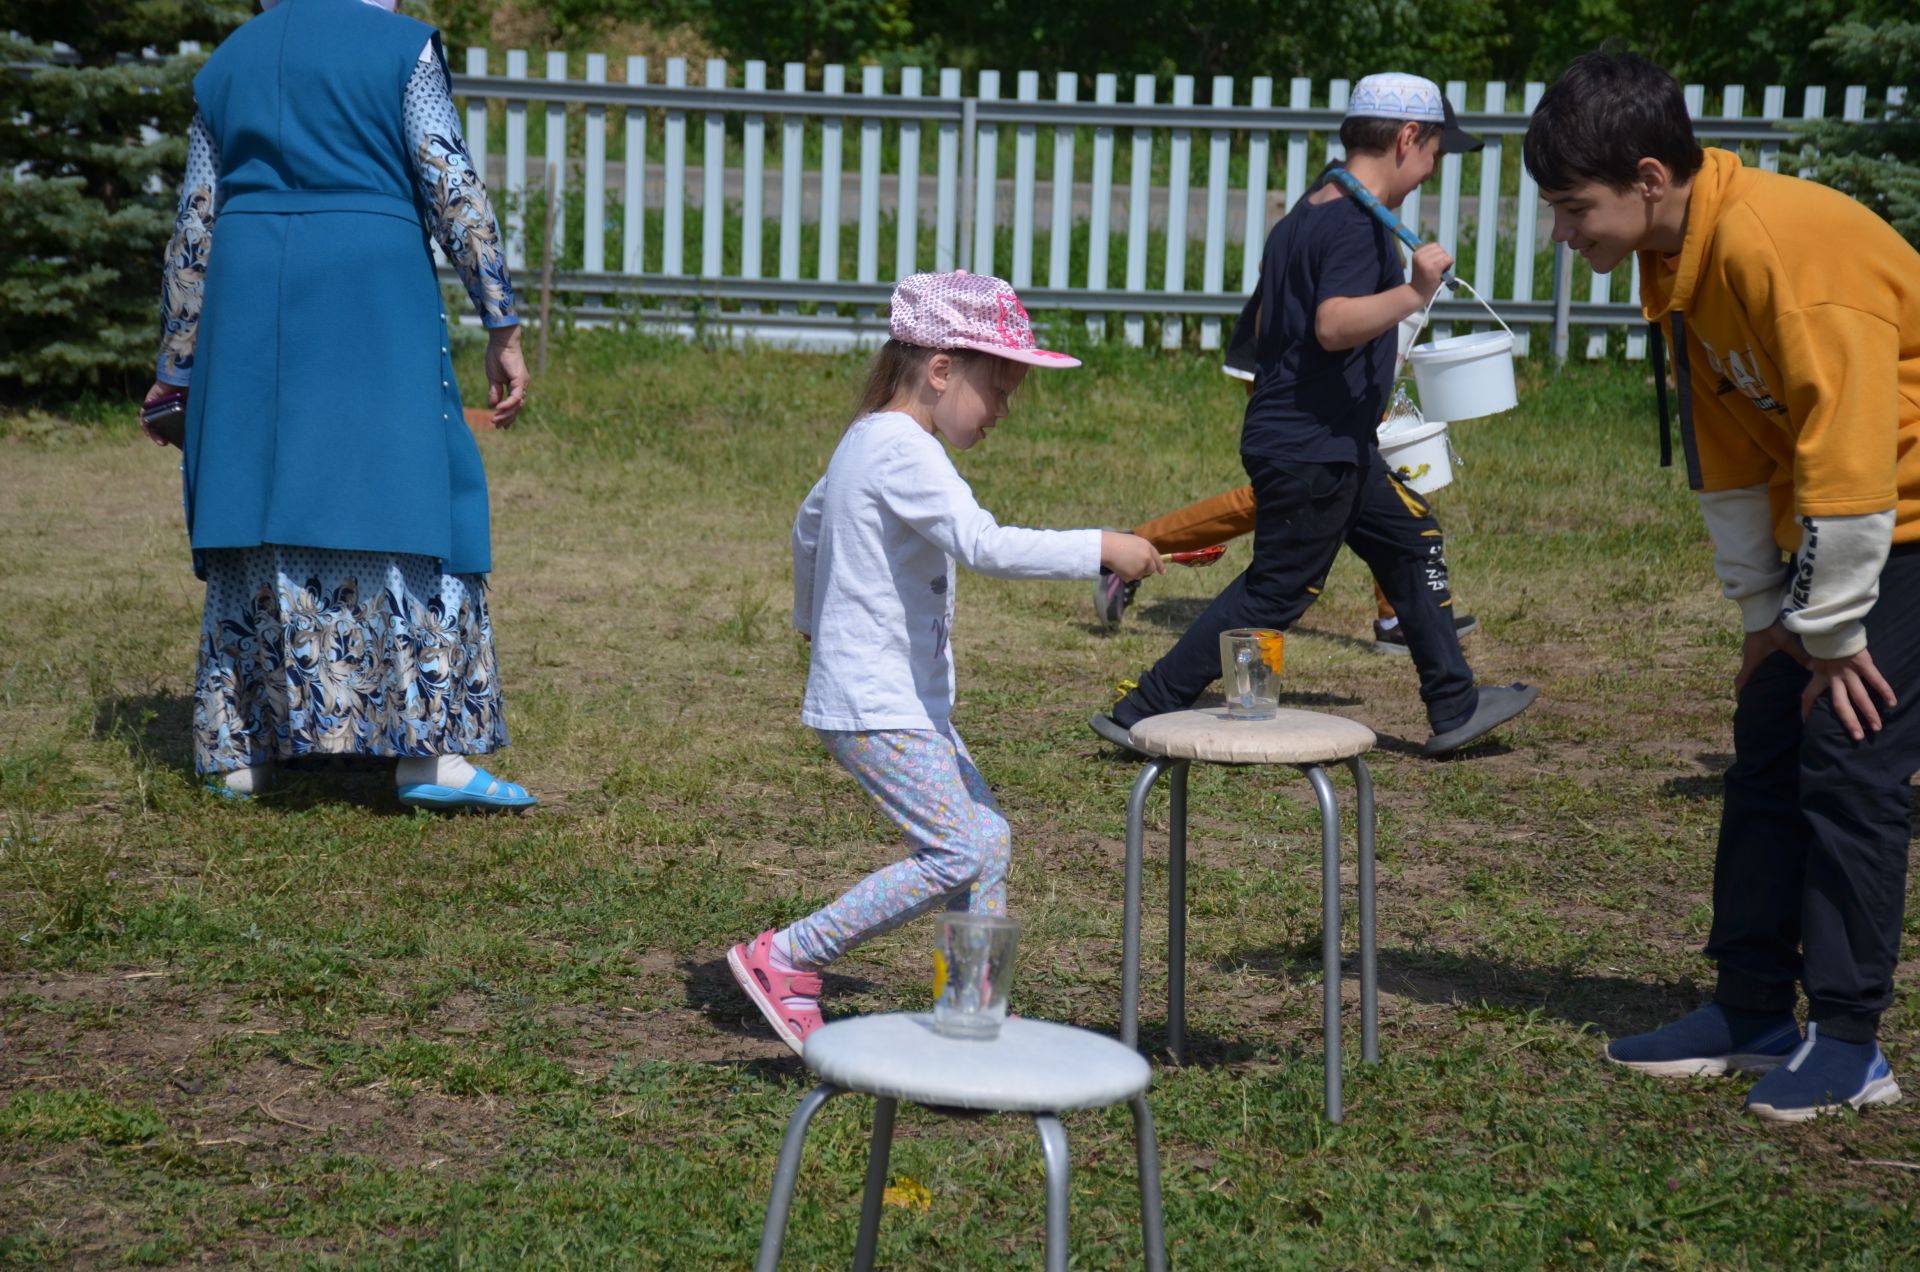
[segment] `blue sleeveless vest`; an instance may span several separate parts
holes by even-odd
[[[353,0],[285,0],[231,34],[194,79],[196,101],[220,147],[220,188],[189,402],[184,464],[189,528],[194,551],[262,544],[411,553],[438,558],[448,573],[483,573],[491,568],[486,476],[453,382],[447,318],[433,267],[403,128],[402,95],[433,28]]]

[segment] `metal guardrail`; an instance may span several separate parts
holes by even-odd
[[[572,316],[595,323],[621,320],[697,322],[714,328],[805,327],[850,334],[884,332],[885,318],[876,314],[890,301],[892,284],[845,281],[756,279],[574,271],[555,272],[553,290],[584,299],[562,306]],[[1233,319],[1247,299],[1240,293],[1175,293],[1035,287],[1023,291],[1023,301],[1038,316],[1052,312],[1097,315],[1137,312],[1144,300],[1168,316]],[[1644,322],[1635,306],[1581,301],[1564,306],[1566,323],[1591,327],[1630,327]],[[1499,302],[1497,312],[1511,324],[1551,324],[1559,317],[1554,299]],[[1487,313],[1475,300],[1448,298],[1435,302],[1430,315],[1434,323],[1487,324]],[[729,304],[782,306],[781,310],[740,311],[722,308]],[[461,279],[450,267],[441,267],[442,283],[458,288]],[[794,306],[821,305],[823,312],[802,315]],[[648,302],[693,302],[664,308]],[[845,306],[865,312],[838,313]]]

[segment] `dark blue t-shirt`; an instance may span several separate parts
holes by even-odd
[[[1390,232],[1344,194],[1325,203],[1300,202],[1271,229],[1265,248],[1258,296],[1260,315],[1255,386],[1246,410],[1241,445],[1242,453],[1285,462],[1365,463],[1390,393],[1397,346],[1395,327],[1356,349],[1326,351],[1316,340],[1314,318],[1320,304],[1332,298],[1370,296],[1405,283],[1400,251]]]

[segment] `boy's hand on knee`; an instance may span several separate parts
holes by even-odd
[[[1897,705],[1896,695],[1875,666],[1868,650],[1864,649],[1845,659],[1811,659],[1812,678],[1802,697],[1803,721],[1822,697],[1829,698],[1835,715],[1854,741],[1863,741],[1868,732],[1878,733],[1882,724],[1874,699],[1890,709]]]
[[[1762,630],[1747,633],[1743,642],[1741,666],[1734,680],[1736,694],[1743,690],[1752,676],[1766,660],[1776,653],[1785,653],[1803,667],[1810,667],[1812,662],[1797,636],[1787,630],[1781,621],[1777,620],[1770,626]]]
[[[1119,531],[1102,531],[1101,562],[1104,567],[1124,580],[1131,581],[1152,574],[1164,573],[1165,565],[1160,553],[1151,542],[1139,536]]]

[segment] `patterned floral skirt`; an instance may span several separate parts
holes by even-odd
[[[482,576],[443,574],[436,559],[415,555],[266,546],[204,551],[207,593],[197,668],[193,725],[196,769],[202,773],[224,772],[277,759],[317,754],[398,757],[490,753],[508,743]]]

